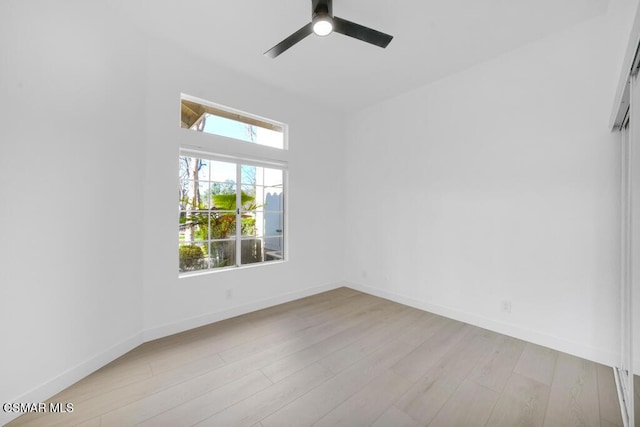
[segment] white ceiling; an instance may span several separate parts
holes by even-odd
[[[232,1],[210,0],[129,0],[121,2],[125,13],[152,35],[171,42],[200,56],[274,86],[285,89],[342,111],[351,111],[438,79],[605,12],[609,0],[334,0],[334,15],[393,35],[394,39],[385,50],[339,34],[333,34],[324,38],[311,35],[275,59],[262,56],[264,52],[310,21],[311,0],[238,0]]]

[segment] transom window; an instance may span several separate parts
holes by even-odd
[[[182,98],[181,103],[181,127],[199,132],[207,133],[236,139],[247,142],[281,149],[285,149],[284,126],[252,116],[200,103]]]

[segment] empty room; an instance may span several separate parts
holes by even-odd
[[[472,426],[639,426],[640,323],[634,313],[640,306],[640,54],[639,0],[450,0],[446,1],[334,0],[227,1],[217,0],[0,0],[0,260],[0,424],[10,426]]]

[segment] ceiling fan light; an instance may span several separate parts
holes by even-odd
[[[333,30],[333,23],[331,18],[327,15],[316,15],[313,20],[313,31],[316,35],[321,36],[326,36],[330,34]]]

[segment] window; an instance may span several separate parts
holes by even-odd
[[[221,108],[203,104],[183,98],[181,102],[181,127],[199,132],[207,133],[232,138],[252,143],[276,148],[284,149],[284,125],[273,123],[259,118]]]
[[[220,136],[246,141],[244,137],[253,139],[254,144],[284,148],[284,126],[233,113],[237,116],[233,120],[221,114],[224,110],[207,106],[197,118],[185,118],[184,111],[185,102],[192,102],[183,100],[182,127],[212,134],[210,146],[193,148],[183,146],[179,155],[178,179],[178,244],[179,274],[233,268],[248,265],[285,260],[285,206],[286,162],[267,158],[261,159],[259,146],[252,149],[256,151],[250,159],[230,153],[216,152],[215,141]]]
[[[280,260],[284,259],[284,171],[280,169],[181,155],[179,171],[179,272],[213,269]]]

